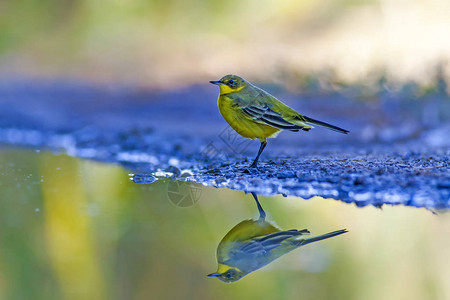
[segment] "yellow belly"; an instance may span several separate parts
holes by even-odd
[[[218,103],[219,110],[221,114],[226,121],[237,133],[246,138],[251,139],[258,139],[262,141],[266,140],[266,138],[270,138],[275,137],[279,133],[280,129],[258,123],[254,121],[249,118],[241,111],[232,106],[232,100],[224,96],[219,96]]]

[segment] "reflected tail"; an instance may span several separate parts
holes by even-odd
[[[343,234],[344,233],[349,232],[345,229],[341,229],[343,230],[340,230],[317,236],[304,239],[301,242],[301,246],[318,241],[326,239]]]

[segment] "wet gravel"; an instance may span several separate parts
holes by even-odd
[[[259,147],[259,142],[245,140],[234,133],[221,118],[216,106],[217,90],[208,85],[171,91],[146,90],[127,86],[92,86],[87,84],[62,81],[31,81],[12,79],[0,82],[0,143],[61,152],[74,156],[121,164],[135,174],[134,180],[138,183],[152,183],[159,175],[181,180],[190,180],[208,186],[255,192],[266,195],[298,196],[306,199],[315,196],[332,198],[361,206],[369,205],[380,206],[386,204],[405,205],[435,209],[450,208],[450,101],[446,94],[435,93],[418,100],[408,93],[381,93],[373,101],[356,101],[342,94],[310,94],[296,95],[281,93],[276,95],[293,107],[311,117],[334,124],[351,131],[348,136],[318,128],[306,133],[283,133],[276,139],[270,141],[261,158],[259,170],[248,168]]]
[[[354,203],[358,206],[373,205],[379,207],[385,204],[399,204],[438,209],[449,208],[450,201],[449,151],[438,151],[431,153],[398,152],[390,153],[371,152],[363,154],[350,153],[340,154],[323,152],[319,154],[305,155],[300,159],[287,158],[270,160],[263,163],[258,170],[247,168],[247,164],[235,163],[230,165],[226,164],[202,169],[196,177],[197,182],[205,182],[209,185],[219,187],[226,187],[238,190],[253,191],[261,194],[270,195],[278,194],[301,197],[306,199],[319,195],[323,197],[337,199],[350,203]]]

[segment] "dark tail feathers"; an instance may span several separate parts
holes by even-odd
[[[305,122],[310,123],[328,128],[334,131],[346,134],[350,131],[348,131],[346,130],[330,124],[320,121],[304,116],[302,116]]]
[[[310,243],[318,241],[336,236],[344,233],[349,232],[345,229],[341,229],[343,230],[340,230],[317,236],[309,238],[304,239],[301,244],[302,246]]]

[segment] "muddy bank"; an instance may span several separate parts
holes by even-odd
[[[419,100],[406,93],[381,93],[373,100],[358,101],[339,93],[294,95],[274,90],[274,94],[294,108],[311,117],[337,125],[351,131],[347,136],[316,127],[308,133],[283,133],[276,139],[270,141],[262,156],[259,170],[247,168],[257,151],[260,143],[240,138],[229,128],[221,117],[216,107],[217,89],[207,84],[175,91],[155,91],[119,86],[91,86],[83,83],[65,82],[42,82],[18,80],[5,80],[0,85],[0,142],[8,145],[25,146],[40,150],[46,149],[75,156],[123,165],[135,174],[150,174],[159,170],[168,170],[167,176],[176,177],[186,170],[182,180],[192,180],[205,185],[251,191],[266,195],[280,194],[308,198],[318,195],[361,205],[399,204],[431,208],[448,208],[450,204],[450,105],[446,94],[435,93]]]

